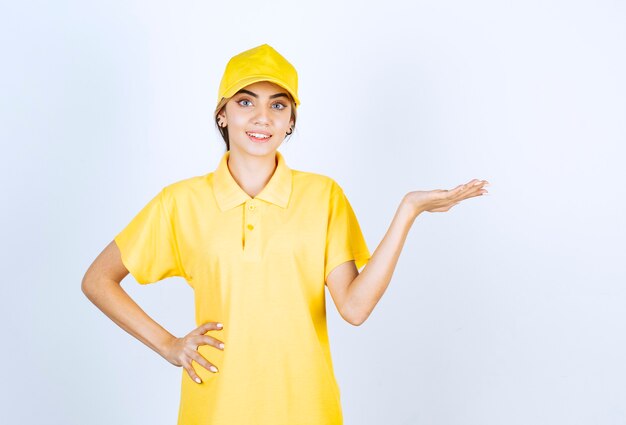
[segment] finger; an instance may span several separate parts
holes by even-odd
[[[456,191],[455,195],[459,193],[461,193],[467,191],[467,190],[472,188],[475,183],[480,182],[476,179],[472,179],[472,180],[464,184],[462,184],[456,187],[453,191]]]
[[[196,351],[193,351],[190,356],[191,358],[203,367],[208,370],[214,373],[218,373],[218,368],[213,364]]]
[[[463,189],[464,191],[465,185],[463,184],[461,184],[449,191],[452,192],[457,192],[457,193],[462,191]]]
[[[464,194],[463,200],[479,196],[482,196],[489,193],[488,192],[486,189],[481,189],[480,191],[469,193],[465,195]]]
[[[183,366],[192,380],[199,384],[203,382],[202,381],[200,377],[197,374],[194,369],[191,365],[191,363],[183,365]]]
[[[449,201],[455,202],[459,201],[465,198],[466,194],[470,192],[472,189],[471,181],[470,183],[463,184],[452,190],[448,197]]]
[[[478,187],[482,188],[483,187],[488,186],[491,184],[486,180],[478,180],[473,183],[472,182],[472,187]]]
[[[193,351],[198,351],[198,347],[201,345],[210,345],[220,350],[224,350],[224,343],[216,338],[206,335],[200,336],[195,336],[189,339],[186,346]]]
[[[222,330],[224,325],[218,322],[208,322],[198,327],[193,331],[192,330],[192,334],[197,334],[202,335],[209,331],[210,330]]]
[[[464,187],[463,192],[462,190],[463,195],[469,194],[471,193],[475,193],[481,190],[486,186],[489,185],[489,182],[485,180],[479,180],[475,179],[471,182],[467,183]]]
[[[474,186],[449,198],[449,202],[450,201],[454,203],[458,203],[462,201],[473,197],[482,195],[482,194],[487,192],[486,189],[481,189],[482,186]]]
[[[209,336],[203,336],[202,340],[202,344],[206,345],[210,345],[222,350],[224,349],[224,343],[221,341],[213,337]]]
[[[484,187],[489,185],[489,182],[485,180],[481,180],[483,181],[479,181],[472,185],[471,189],[467,193],[471,195],[472,196],[483,195],[481,194],[487,193],[487,191]]]
[[[472,179],[472,180],[465,184],[465,185],[467,189],[471,189],[482,184],[484,184],[485,181],[477,179]]]

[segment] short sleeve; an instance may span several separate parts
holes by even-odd
[[[145,205],[123,230],[116,235],[114,239],[121,253],[122,261],[136,281],[141,284],[153,283],[168,277],[177,276],[186,277],[181,265],[179,252],[169,209],[166,203],[163,189]]]
[[[333,181],[330,196],[330,202],[328,210],[328,221],[325,250],[325,260],[324,275],[325,281],[331,271],[337,266],[347,261],[354,260],[357,268],[359,269],[368,262],[371,256],[356,216],[348,200],[341,187]]]

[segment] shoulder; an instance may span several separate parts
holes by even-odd
[[[160,194],[164,203],[171,205],[188,200],[201,192],[206,192],[207,189],[211,189],[210,181],[212,178],[213,172],[211,172],[206,174],[194,176],[172,182],[163,187]]]
[[[292,173],[294,186],[308,191],[313,190],[321,191],[329,195],[342,190],[341,186],[337,182],[336,180],[329,176],[323,174],[312,172],[292,169]]]
[[[336,179],[324,174],[306,171],[292,169],[294,186],[294,194],[307,202],[314,204],[317,209],[322,205],[327,205],[330,209],[334,205],[340,204],[347,198],[343,188]]]

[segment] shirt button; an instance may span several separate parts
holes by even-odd
[[[255,208],[255,206],[253,205],[249,205],[249,210],[254,210]]]
[[[248,226],[247,226],[249,230],[253,230],[254,226],[252,224],[248,224]]]

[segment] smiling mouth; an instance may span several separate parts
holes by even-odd
[[[273,136],[265,134],[254,132],[246,132],[246,133],[250,139],[256,142],[263,142],[268,140]]]

